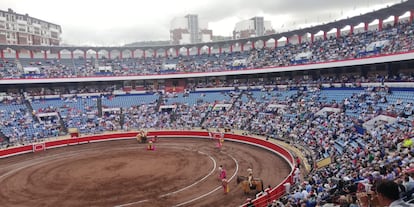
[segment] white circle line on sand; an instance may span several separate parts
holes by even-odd
[[[20,167],[13,169],[10,171],[1,175],[0,176],[0,181],[1,181],[8,176],[21,170],[25,168],[30,167],[34,165],[40,164],[45,162],[49,162],[53,160],[53,158],[57,159],[61,158],[65,158],[70,157],[74,155],[78,155],[79,151],[76,152],[68,153],[67,153],[55,155],[49,156],[51,157],[40,158],[40,160],[35,162],[31,162]]]
[[[131,147],[132,146],[128,147],[120,147],[112,148],[102,147],[94,148],[96,149],[94,151],[90,149],[85,149],[68,152],[64,152],[62,153],[40,158],[31,159],[20,164],[23,164],[23,166],[13,169],[1,175],[0,176],[0,181],[1,181],[8,176],[25,168],[30,167],[34,165],[39,164],[46,162],[51,162],[49,161],[65,158],[71,157],[75,155],[79,155],[79,153],[85,152],[89,152],[92,154],[96,154],[104,152],[115,151],[123,150],[128,149],[141,149],[135,146]],[[181,148],[177,147],[171,147],[173,148],[189,150],[182,147]],[[16,163],[10,166],[18,166],[19,164],[20,163]],[[163,144],[169,146],[167,145],[175,146],[175,144]],[[27,162],[27,164],[23,163]],[[34,161],[36,162],[31,162]]]
[[[92,152],[93,155],[96,151],[92,151],[89,149],[82,150],[60,154],[52,155],[53,156],[39,158],[40,160],[36,162],[31,162],[18,168],[12,170],[4,174],[0,175],[0,181],[8,176],[28,167],[53,160],[53,158],[58,159],[71,157],[75,155],[79,155],[79,152]],[[176,191],[172,192],[159,196],[160,198],[180,192],[189,188],[201,182],[211,175],[215,170],[217,168],[217,164],[215,160],[212,156],[200,151],[197,152],[207,155],[214,163],[214,167],[212,171],[207,175],[201,179],[190,185]],[[181,206],[193,202],[209,195],[213,193],[221,188],[221,186],[219,186],[209,192],[197,197],[185,202],[175,205],[176,207]],[[113,151],[129,149],[138,149],[135,145],[134,147],[120,147],[109,149],[103,147],[101,148],[107,149],[103,151]],[[150,200],[146,199],[126,204],[118,205],[115,207],[122,207],[142,203]],[[229,180],[230,182],[237,173],[239,168],[237,160],[232,156],[228,154],[236,163],[236,171]],[[180,147],[171,147],[173,148],[184,149],[186,148]],[[163,144],[164,146],[169,145],[174,146],[174,144]]]
[[[94,150],[88,149],[84,149],[67,152],[65,152],[45,157],[36,158],[24,161],[23,163],[19,163],[13,164],[9,166],[12,170],[8,171],[8,172],[1,175],[0,176],[0,181],[1,181],[8,176],[25,168],[30,167],[34,165],[52,161],[53,160],[57,160],[59,159],[72,157],[75,155],[79,155],[79,153],[83,153],[84,152],[93,154],[91,155],[98,154],[99,154],[103,152],[118,151],[128,149],[140,149],[139,147],[135,146],[131,147],[131,146],[127,147],[118,147],[114,148],[102,147],[94,148]],[[183,149],[185,148],[172,147],[175,148],[179,149]],[[24,165],[22,166],[17,168],[13,168],[18,166],[20,165]],[[170,144],[173,145],[174,147],[174,144]]]
[[[206,179],[210,176],[215,172],[217,167],[217,163],[215,159],[210,155],[201,151],[198,151],[198,153],[206,155],[212,160],[213,164],[213,168],[207,175],[193,183],[187,186],[172,192],[171,192],[158,196],[158,198],[162,198],[165,197],[178,193],[194,186],[198,184]],[[148,201],[148,199],[144,200],[142,200],[134,202],[118,205],[114,206],[117,207],[124,207],[141,203]],[[183,148],[175,147],[176,148],[182,149]]]
[[[190,185],[173,192],[172,192],[159,196],[160,198],[168,196],[174,194],[178,193],[196,185],[201,182],[208,178],[209,176],[215,172],[217,167],[217,163],[215,159],[210,155],[200,151],[198,151],[199,153],[207,155],[213,162],[214,167],[213,168],[210,172],[210,173],[206,175],[206,176]]]
[[[197,197],[179,204],[173,206],[176,207],[182,206],[188,204],[205,197],[209,195],[222,188],[222,186],[218,186],[209,192],[201,195]],[[234,157],[229,154],[227,155],[229,156],[235,161],[236,165],[236,169],[234,173],[230,178],[229,181],[230,181],[235,177],[238,172],[239,167],[238,162]]]

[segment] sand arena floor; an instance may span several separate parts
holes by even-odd
[[[0,160],[0,196],[1,206],[118,206],[209,206],[239,206],[249,197],[255,195],[245,195],[236,183],[236,175],[246,175],[246,170],[250,165],[253,169],[254,176],[263,179],[265,186],[274,186],[281,182],[289,173],[289,166],[283,159],[272,153],[260,148],[235,142],[226,141],[222,149],[216,149],[214,141],[206,139],[174,138],[168,138],[158,140],[155,151],[146,151],[146,144],[139,144],[134,140],[111,141],[58,148],[40,152],[16,156]],[[223,165],[227,171],[227,175],[229,179],[230,193],[224,194],[218,179],[218,165]]]

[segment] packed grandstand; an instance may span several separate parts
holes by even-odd
[[[414,76],[412,59],[363,65],[352,65],[353,61],[360,59],[383,58],[405,54],[412,55],[414,50],[413,21],[409,19],[386,25],[380,30],[371,30],[335,37],[275,47],[252,47],[247,50],[208,54],[180,55],[176,56],[96,58],[26,58],[4,57],[0,62],[0,75],[2,83],[0,110],[0,134],[2,148],[28,144],[66,135],[71,128],[77,128],[81,134],[98,134],[110,131],[125,131],[147,129],[161,129],[228,128],[287,142],[305,148],[306,157],[313,168],[303,181],[299,176],[288,194],[273,205],[298,206],[304,203],[310,207],[332,202],[341,202],[351,206],[358,206],[354,196],[358,189],[358,183],[372,187],[381,180],[393,180],[404,186],[405,191],[400,194],[409,201],[414,190],[414,179],[412,175],[414,167],[414,128]],[[77,78],[82,77],[183,74],[218,72],[236,70],[234,74],[209,77],[191,77],[179,79],[143,79],[119,81],[93,81],[49,83],[55,78]],[[339,66],[334,68],[262,73],[238,74],[237,71],[265,68],[288,68],[292,66],[329,63],[340,60]],[[48,80],[38,84],[24,84],[26,80],[35,79]],[[325,167],[317,167],[317,161],[327,159],[331,160]],[[23,80],[20,84],[7,84],[6,82],[15,79]],[[341,195],[352,195],[347,199],[333,200]]]

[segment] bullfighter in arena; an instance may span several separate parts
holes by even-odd
[[[229,188],[227,179],[222,179],[222,186],[225,194],[229,192]]]
[[[222,165],[220,165],[219,170],[219,176],[220,180],[225,179],[226,179],[226,170],[224,169]]]
[[[147,150],[155,150],[155,147],[152,140],[151,139],[148,143]]]
[[[252,185],[253,176],[253,172],[252,168],[248,168],[247,170],[248,174],[248,178],[249,186],[252,187],[253,183]]]
[[[222,148],[224,142],[224,138],[220,138],[216,141],[218,141],[217,144],[217,148],[220,149]]]
[[[219,179],[221,180],[224,193],[228,193],[229,191],[227,176],[226,171],[222,165],[220,165],[219,170]]]

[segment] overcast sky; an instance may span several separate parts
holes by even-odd
[[[353,16],[400,2],[402,0],[200,0],[96,0],[70,0],[66,1],[48,0],[0,0],[0,10],[13,9],[16,13],[27,14],[33,17],[61,25],[63,30],[62,39],[64,43],[80,45],[96,45],[111,46],[140,41],[157,40],[169,40],[169,34],[170,22],[174,17],[183,16],[187,14],[198,14],[200,19],[208,22],[209,29],[213,29],[213,35],[231,36],[236,22],[256,16],[263,16],[266,20],[270,20],[274,29],[280,32],[284,30],[298,28],[313,25],[320,23]]]

